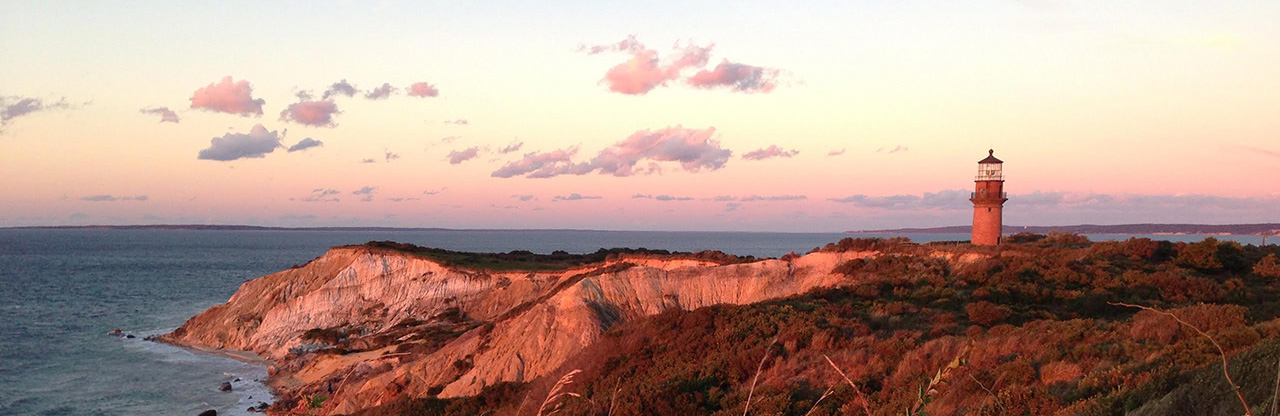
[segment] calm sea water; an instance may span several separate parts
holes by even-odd
[[[802,252],[851,235],[842,234],[568,231],[395,231],[381,232],[231,231],[0,230],[0,415],[194,415],[210,407],[222,414],[247,414],[244,409],[260,401],[270,401],[268,391],[258,382],[266,377],[265,368],[222,356],[195,352],[142,340],[144,336],[169,332],[194,314],[226,300],[244,281],[307,261],[323,254],[328,247],[377,240],[390,240],[457,250],[487,252],[512,250],[590,252],[603,247],[639,247],[685,251],[713,249],[735,254],[774,257],[793,251]],[[910,234],[917,242],[965,240],[964,234]],[[138,337],[131,340],[105,334],[116,327]],[[231,393],[217,391],[220,382],[239,379]],[[1218,238],[1258,244],[1258,237],[1230,236]],[[1200,240],[1198,236],[1158,236],[1163,239]],[[1125,236],[1090,236],[1095,240],[1129,238]]]

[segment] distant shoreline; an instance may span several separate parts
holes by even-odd
[[[0,227],[0,230],[13,229],[39,230],[43,229],[52,230],[162,230],[185,231],[376,231],[380,232],[385,231],[597,231],[606,232],[611,230],[569,229],[464,229],[433,227],[362,227],[358,226],[344,227],[282,227],[239,225],[165,224],[158,225],[86,225],[64,226],[34,226]]]
[[[1095,225],[1091,224],[1054,226],[1003,226],[1003,234],[1029,233],[1044,234],[1052,231],[1085,234],[1129,234],[1152,235],[1280,235],[1280,223],[1262,223],[1260,224],[1224,224],[1220,225],[1204,224],[1137,224]],[[848,231],[845,233],[921,234],[934,233],[971,233],[971,226],[950,226],[948,227],[912,228]]]

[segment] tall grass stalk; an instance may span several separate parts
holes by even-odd
[[[743,416],[747,416],[750,406],[754,391],[765,362],[766,362],[773,347],[777,342],[777,338],[775,337],[766,349],[765,353],[758,365],[757,370],[750,388],[748,397],[745,404]]]
[[[823,395],[816,401],[814,403],[810,410],[805,413],[804,416],[808,416],[813,413],[821,402],[832,394],[836,385],[833,385],[825,391]]]
[[[549,406],[556,407],[555,404],[562,404],[562,402],[557,403],[561,398],[566,396],[581,397],[578,393],[563,391],[568,385],[573,383],[573,377],[581,372],[581,370],[575,369],[561,377],[548,393],[548,394],[538,411],[537,416],[542,416]],[[547,414],[548,416],[557,413],[560,409],[556,409]]]
[[[852,381],[825,353],[823,356],[833,369],[849,384],[856,396],[856,398],[860,401],[864,411],[867,416],[873,416],[869,406],[869,401],[858,386],[852,382]]]

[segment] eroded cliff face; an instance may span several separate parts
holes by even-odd
[[[449,267],[421,256],[385,249],[355,246],[335,248],[309,264],[246,282],[226,304],[212,307],[161,339],[175,344],[253,351],[275,362],[271,383],[285,399],[326,395],[320,414],[348,413],[387,402],[401,395],[452,397],[470,395],[498,382],[527,382],[554,370],[595,341],[612,325],[674,308],[687,310],[717,304],[744,304],[804,293],[810,290],[849,282],[849,278],[831,271],[847,260],[872,256],[872,252],[819,252],[788,260],[767,260],[735,264],[675,257],[623,256],[601,263],[555,272],[498,272]]]

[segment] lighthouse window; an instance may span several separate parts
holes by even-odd
[[[992,208],[988,208],[987,212],[991,212]]]

